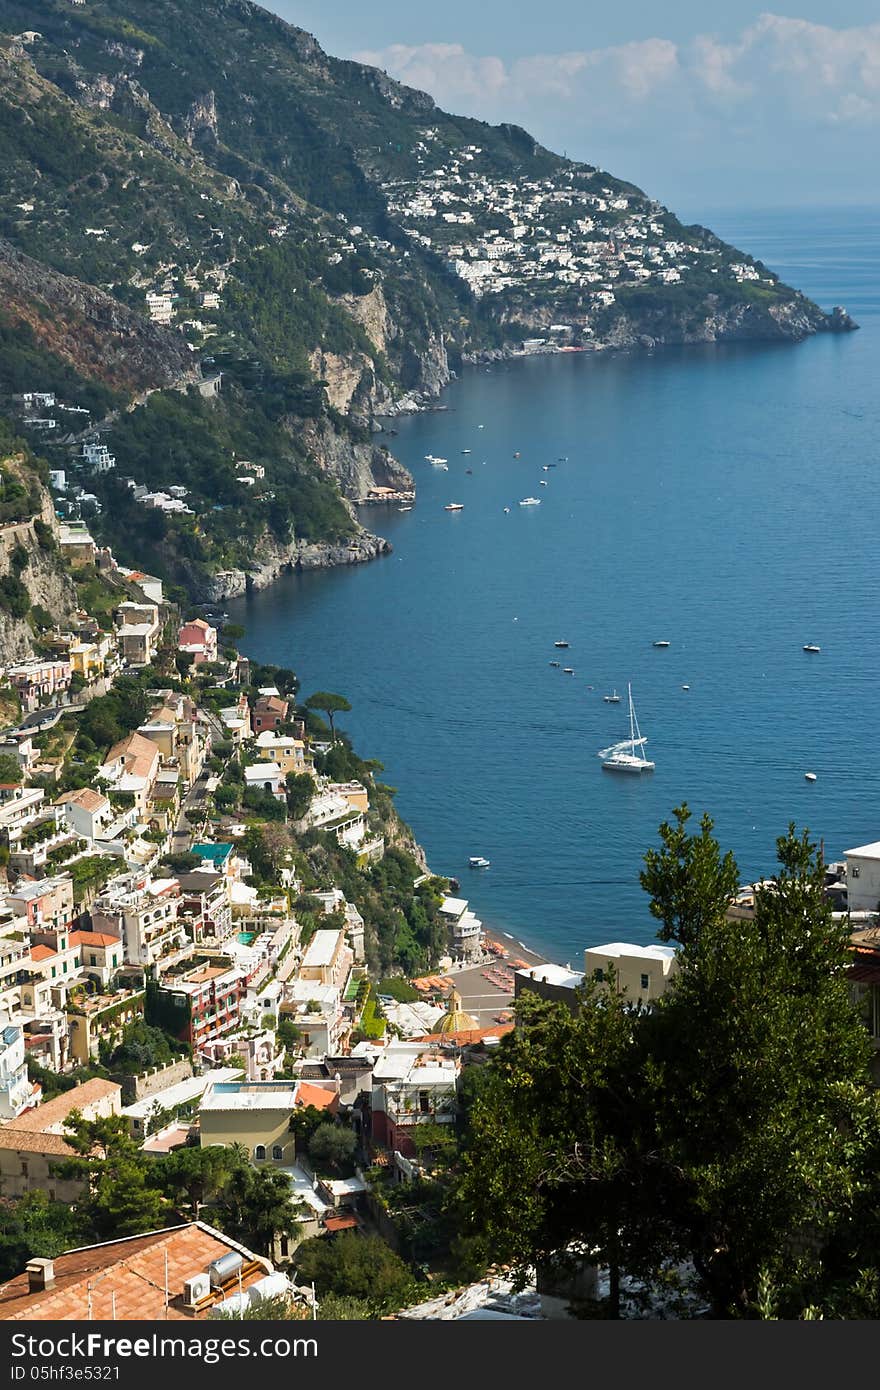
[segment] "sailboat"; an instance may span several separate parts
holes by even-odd
[[[647,742],[647,738],[641,735],[635,713],[630,684],[628,682],[628,695],[630,726],[630,738],[599,751],[598,756],[603,759],[602,765],[605,770],[633,773],[638,773],[655,770],[655,763],[647,759],[638,752]]]

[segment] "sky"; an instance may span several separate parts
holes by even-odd
[[[314,35],[329,53],[374,64],[405,83],[428,91],[444,109],[494,122],[511,121],[524,126],[547,147],[628,178],[683,215],[696,218],[703,208],[880,203],[880,7],[875,0],[796,0],[769,10],[746,0],[724,0],[723,7],[696,0],[546,0],[525,7],[519,0],[445,0],[441,4],[404,0],[262,0],[265,5]]]

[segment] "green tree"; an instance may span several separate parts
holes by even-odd
[[[9,1279],[20,1273],[29,1259],[37,1256],[51,1258],[87,1240],[88,1230],[80,1213],[68,1203],[50,1199],[43,1190],[37,1189],[26,1193],[14,1202],[0,1205],[0,1279]]]
[[[306,815],[316,790],[315,780],[308,774],[289,773],[286,778],[287,800],[288,810],[291,820],[299,821]]]
[[[162,1029],[151,1025],[142,1020],[136,1020],[125,1027],[120,1041],[114,1048],[108,1049],[101,1060],[110,1070],[135,1075],[154,1067],[168,1065],[186,1049],[176,1041],[172,1041]]]
[[[319,1125],[314,1131],[308,1141],[308,1153],[313,1164],[319,1171],[338,1170],[349,1167],[357,1150],[357,1137],[353,1131],[340,1125],[326,1122]]]
[[[756,1301],[761,1274],[783,1284],[790,1275],[796,1248],[806,1245],[816,1259],[850,1218],[861,1191],[857,1175],[868,1147],[876,1147],[880,1114],[877,1097],[868,1084],[869,1041],[848,992],[848,924],[834,921],[824,890],[824,867],[806,833],[796,835],[794,825],[776,842],[779,868],[773,880],[757,893],[753,920],[719,921],[714,911],[696,912],[680,953],[677,979],[645,1024],[646,1043],[656,1078],[655,1146],[668,1177],[666,1188],[682,1238],[698,1270],[717,1316],[745,1316]],[[808,1288],[797,1295],[798,1308],[811,1301]]]
[[[374,1316],[404,1307],[414,1294],[413,1278],[405,1263],[379,1236],[343,1232],[331,1238],[317,1237],[306,1240],[295,1251],[293,1258],[299,1281],[308,1284],[314,1282],[318,1297],[329,1294],[357,1299],[370,1307]]]
[[[578,1011],[526,994],[517,1001],[519,1029],[505,1037],[470,1094],[461,1178],[455,1198],[458,1229],[467,1239],[469,1260],[484,1264],[504,1259],[523,1271],[533,1264],[559,1263],[572,1246],[590,1251],[611,1269],[610,1316],[618,1316],[620,1270],[648,1275],[675,1246],[660,1205],[653,1203],[654,1183],[644,1142],[644,1123],[640,1108],[645,1089],[634,1037],[641,1021],[617,990],[588,979],[581,991]]]
[[[17,785],[21,783],[22,777],[21,769],[17,759],[9,754],[1,754],[0,759],[0,784]]]
[[[259,1252],[268,1253],[276,1235],[291,1235],[296,1232],[302,1212],[299,1205],[292,1200],[289,1180],[286,1174],[267,1167],[253,1168],[246,1162],[234,1170],[228,1183],[224,1188],[217,1207],[222,1229]]]
[[[211,1145],[207,1147],[183,1147],[167,1155],[162,1162],[159,1175],[164,1193],[177,1205],[185,1205],[193,1219],[197,1219],[202,1207],[212,1207],[219,1203],[235,1172],[248,1164],[247,1154],[241,1146]]]
[[[727,909],[739,886],[737,865],[730,851],[722,857],[718,843],[712,836],[713,822],[707,813],[702,817],[699,835],[688,835],[686,829],[691,813],[686,802],[672,811],[677,823],[663,822],[659,829],[663,849],[648,849],[644,857],[646,867],[640,874],[640,884],[651,898],[650,912],[662,924],[658,934],[661,940],[687,945],[698,938],[705,926],[715,925],[724,920]]]
[[[868,1315],[879,1306],[880,1097],[869,1081],[870,1042],[848,992],[848,925],[834,920],[824,890],[824,867],[806,833],[789,832],[777,841],[778,872],[757,895],[754,917],[727,921],[721,891],[737,882],[736,864],[715,843],[706,817],[697,836],[687,836],[681,807],[677,828],[661,830],[667,850],[649,855],[646,877],[662,933],[679,941],[676,975],[651,1011],[631,1010],[613,982],[586,982],[578,1011],[524,996],[518,1003],[518,1029],[505,1038],[464,1099],[461,1175],[451,1204],[459,1232],[455,1253],[476,1268],[502,1258],[523,1269],[580,1246],[611,1270],[610,1313],[616,1312],[618,1275],[624,1272],[654,1286],[660,1271],[688,1258],[716,1317],[749,1317],[772,1302],[782,1316]]]
[[[74,1110],[68,1122],[71,1133],[68,1142],[80,1157],[63,1161],[58,1167],[63,1176],[82,1176],[88,1184],[88,1190],[79,1207],[98,1239],[132,1235],[161,1228],[170,1204],[154,1182],[154,1173],[149,1161],[129,1136],[126,1119],[118,1115],[90,1121]]]
[[[336,743],[334,718],[335,714],[351,711],[351,705],[345,697],[331,692],[319,691],[310,696],[305,703],[305,708],[326,714],[330,725],[331,735],[331,742]]]

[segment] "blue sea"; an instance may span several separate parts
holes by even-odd
[[[629,355],[566,355],[470,369],[442,397],[447,410],[396,420],[391,447],[417,478],[418,501],[410,513],[364,512],[365,523],[390,538],[394,554],[367,566],[287,577],[270,590],[229,605],[248,632],[241,646],[253,657],[295,667],[305,695],[318,688],[343,692],[354,706],[344,723],[362,755],[376,757],[436,871],[457,876],[479,917],[559,961],[577,963],[585,946],[611,940],[650,941],[655,930],[637,875],[660,822],[682,801],[713,816],[722,846],[734,850],[743,881],[773,871],[776,839],[792,821],[808,828],[829,859],[880,835],[878,554],[880,548],[880,209],[691,213],[827,307],[842,303],[862,326],[856,334],[817,336],[800,345],[706,346]],[[604,772],[596,751],[628,734],[627,681],[656,771],[634,778]],[[469,871],[469,855],[489,857],[489,870]],[[429,452],[449,459],[448,473],[424,461]],[[601,698],[615,687],[624,699],[615,706]],[[541,506],[520,508],[525,496],[540,496]]]

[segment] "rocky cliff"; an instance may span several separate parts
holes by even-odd
[[[56,625],[63,626],[77,607],[76,589],[61,562],[57,546],[58,528],[50,496],[45,488],[39,487],[40,509],[28,520],[0,526],[0,578],[17,578],[24,587],[31,606],[31,615],[17,616],[0,602],[0,664],[5,666],[35,655],[35,625],[29,620],[35,608],[44,610]],[[19,455],[0,457],[0,470],[5,478],[23,477],[23,458]],[[33,477],[27,474],[28,486],[33,485]]]
[[[38,342],[47,350],[66,360],[85,377],[100,380],[115,390],[134,391],[197,380],[201,374],[182,336],[145,318],[102,289],[57,272],[22,252],[0,237],[0,305],[7,314],[29,324]]]
[[[372,441],[360,442],[352,437],[346,430],[337,428],[329,420],[323,419],[305,422],[301,427],[301,437],[320,471],[330,476],[337,482],[344,497],[354,503],[366,499],[371,488],[378,486],[410,491],[415,489],[415,482],[410,472],[397,460],[386,446]]]
[[[240,569],[223,570],[212,576],[200,596],[204,601],[215,602],[242,595],[250,590],[260,590],[268,587],[283,574],[295,571],[363,563],[391,552],[391,546],[387,541],[361,528],[347,540],[336,542],[312,542],[296,541],[284,546],[266,539],[255,551],[253,567],[247,571]]]

